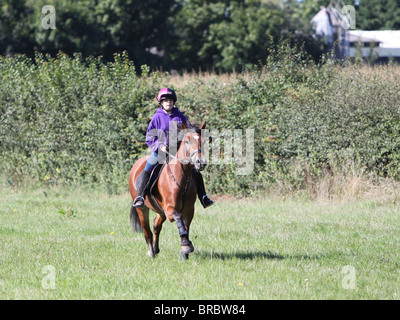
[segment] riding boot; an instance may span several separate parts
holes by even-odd
[[[204,182],[202,175],[198,170],[193,170],[193,174],[197,188],[197,194],[200,201],[204,208],[206,208],[214,204],[215,202],[214,200],[210,199],[208,194],[206,194]]]
[[[141,179],[139,182],[138,189],[138,195],[134,201],[133,206],[133,207],[142,209],[144,205],[145,201],[145,193],[148,182],[151,172],[143,171]]]

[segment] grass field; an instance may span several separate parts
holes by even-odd
[[[132,233],[129,221],[130,198],[128,194],[109,196],[100,190],[64,189],[11,190],[4,187],[1,191],[0,206],[0,299],[389,299],[400,299],[400,260],[399,255],[400,233],[400,213],[397,205],[364,200],[340,202],[311,201],[295,199],[221,200],[214,206],[205,210],[198,205],[191,231],[191,237],[196,249],[188,261],[180,262],[178,233],[175,224],[165,223],[160,242],[161,253],[153,260],[146,255],[147,247],[142,234]]]

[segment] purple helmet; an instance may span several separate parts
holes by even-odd
[[[175,91],[169,88],[164,88],[160,90],[157,97],[158,102],[161,103],[161,101],[162,101],[166,99],[173,99],[175,104],[176,100],[177,102],[177,97]]]

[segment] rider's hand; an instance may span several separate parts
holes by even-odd
[[[167,148],[166,145],[161,145],[160,148],[161,151],[165,153],[167,152]]]

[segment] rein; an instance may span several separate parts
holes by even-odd
[[[193,159],[192,161],[193,156],[197,154],[197,153],[201,153],[201,149],[199,148],[188,155],[186,150],[185,154],[186,158],[185,159],[181,159],[173,155],[167,151],[166,152],[167,155],[172,158],[178,161],[181,165],[183,173],[186,178],[186,184],[185,184],[184,188],[181,186],[175,178],[172,171],[170,166],[169,161],[167,161],[167,165],[170,172],[170,174],[172,178],[175,183],[183,193],[183,203],[182,210],[184,205],[185,200],[185,196],[189,188],[191,178],[191,174],[187,177],[186,177],[185,170],[183,166],[184,164],[193,163]]]
[[[182,192],[182,205],[181,212],[183,209],[185,204],[186,196],[187,193],[190,185],[191,176],[190,174],[187,178],[186,176],[183,164],[179,159],[174,157],[176,159],[180,162],[182,168],[183,174],[186,178],[186,183],[184,188],[181,186],[175,178],[173,174],[172,170],[170,166],[169,161],[167,161],[167,165],[170,172],[170,174],[172,178],[175,183],[179,188]]]
[[[166,152],[167,155],[172,158],[176,160],[182,164],[186,164],[190,162],[192,162],[192,157],[196,154],[201,152],[201,149],[199,149],[193,152],[188,156],[186,152],[185,156],[186,154],[187,158],[183,159],[178,159],[180,158],[176,157],[167,151]]]
[[[189,184],[191,176],[186,177],[185,171],[183,165],[186,164],[193,162],[191,161],[193,156],[202,151],[199,149],[190,154],[188,157],[188,158],[182,160],[174,156],[167,151],[166,153],[172,158],[178,161],[181,165],[183,173],[186,178],[186,181],[185,188],[182,188],[182,187],[175,178],[173,174],[170,166],[169,161],[167,161],[167,165],[170,172],[171,176],[176,184],[179,188],[179,189],[183,191],[183,195],[185,195],[188,189]]]
[[[168,152],[168,149],[166,152],[167,155],[172,158],[176,160],[182,164],[187,164],[189,162],[193,163],[192,158],[195,154],[200,153],[201,153],[201,149],[200,148],[197,150],[192,152],[188,157],[187,152],[187,150],[185,153],[186,159],[180,159],[177,157]],[[186,134],[185,135],[182,140],[183,141],[190,132]]]
[[[188,190],[190,180],[191,176],[187,177],[186,177],[186,181],[185,188],[182,188],[182,187],[175,178],[172,172],[171,168],[169,164],[169,162],[167,162],[167,165],[170,172],[171,176],[176,184],[179,188],[182,192],[183,190],[183,196],[185,196]],[[183,169],[184,176],[186,176],[184,170]],[[181,165],[182,167],[182,162]]]

